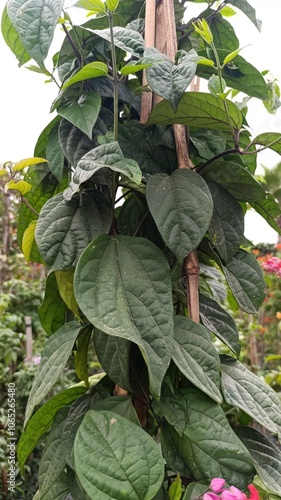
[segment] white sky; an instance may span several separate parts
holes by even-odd
[[[1,64],[0,93],[1,98],[0,143],[0,164],[6,161],[17,161],[23,158],[32,157],[35,144],[40,133],[54,116],[49,113],[50,106],[57,94],[57,87],[52,83],[45,84],[43,75],[31,72],[25,68],[18,68],[17,61],[15,57],[6,45],[0,34],[0,56]],[[250,4],[256,9],[257,17],[262,20],[262,30],[261,35],[244,14],[240,13],[230,19],[240,41],[240,46],[251,45],[242,50],[241,55],[259,70],[270,70],[279,80],[281,87],[281,60],[280,56],[281,40],[281,30],[279,22],[281,18],[281,0],[249,0]],[[281,107],[274,116],[268,114],[259,99],[252,99],[247,118],[254,136],[260,133],[270,131],[281,132]],[[246,236],[255,243],[261,242],[276,243],[277,235],[264,220],[251,210],[246,218]],[[273,152],[267,151],[259,155],[259,163],[268,167],[273,167],[281,160],[280,156]],[[204,4],[190,4],[188,6],[188,18],[203,10]],[[50,50],[51,56],[60,46],[64,35],[60,34]],[[0,11],[1,16],[5,4],[4,1]],[[259,168],[258,173],[263,171]]]

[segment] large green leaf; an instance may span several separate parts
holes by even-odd
[[[174,345],[172,358],[175,363],[183,375],[197,387],[215,401],[220,403],[222,399],[220,388],[219,363],[219,356],[211,340],[211,336],[210,331],[202,325],[199,325],[188,318],[184,316],[175,316]]]
[[[12,24],[9,18],[7,10],[7,6],[5,6],[2,16],[1,23],[1,27],[2,35],[6,43],[18,60],[20,66],[21,66],[30,60],[30,55],[26,51],[21,41],[18,33]]]
[[[46,491],[47,492],[42,498],[38,489],[38,497],[37,494],[33,497],[33,500],[40,500],[41,498],[44,500],[65,500],[71,492],[69,482],[66,471],[62,471],[50,488]],[[79,498],[82,500],[86,500],[81,495]]]
[[[59,139],[62,150],[66,158],[71,165],[75,167],[80,159],[89,151],[94,147],[93,141],[89,139],[87,135],[83,133],[80,129],[71,124],[68,120],[62,119],[59,126]]]
[[[125,157],[133,158],[139,165],[144,175],[164,172],[168,174],[172,173],[177,167],[177,159],[173,143],[171,148],[163,144],[157,144],[157,128],[155,132],[154,127],[147,127],[144,125],[137,122],[131,122],[129,123],[120,124],[118,139],[120,146]],[[163,131],[161,135],[163,136]]]
[[[64,166],[64,162],[65,158],[59,142],[59,134],[58,136],[59,123],[56,123],[54,127],[51,129],[50,133],[46,147],[46,158],[48,162],[48,166],[51,172],[56,178],[60,183],[62,180]]]
[[[67,307],[60,294],[57,283],[56,277],[54,271],[48,275],[45,287],[44,299],[42,303],[39,307],[38,312],[41,324],[47,334],[52,334],[65,324],[66,317],[67,311]]]
[[[36,373],[30,393],[26,408],[25,425],[29,419],[36,405],[40,403],[54,385],[62,373],[72,351],[74,343],[82,326],[77,322],[73,321],[68,323],[67,323],[51,336],[47,341],[43,350],[40,364]]]
[[[39,409],[28,422],[20,437],[17,447],[17,454],[19,465],[22,471],[27,459],[43,435],[48,431],[52,424],[57,411],[61,408],[70,404],[80,396],[85,393],[86,388],[84,387],[75,386],[61,391],[43,405]]]
[[[83,132],[91,139],[94,125],[98,117],[101,107],[101,98],[99,94],[95,92],[89,92],[86,94],[81,96],[77,102],[73,101],[72,102],[68,102],[59,107],[58,113]]]
[[[135,409],[133,405],[131,396],[111,396],[100,400],[95,403],[94,408],[95,411],[111,411],[121,416],[126,418],[140,427],[140,423]]]
[[[265,193],[265,197],[255,202],[251,202],[252,209],[253,207],[257,213],[261,215],[272,228],[280,234],[281,234],[281,229],[278,223],[275,219],[276,219],[280,216],[281,210],[279,205],[276,201],[274,197],[271,193]]]
[[[264,292],[265,284],[262,271],[259,264],[253,255],[243,250],[239,250],[228,263],[227,266],[222,266],[227,281],[241,309],[249,313],[257,313],[258,308],[261,306],[265,296]]]
[[[263,147],[267,147],[271,149],[280,154],[281,154],[281,134],[279,133],[271,132],[267,132],[265,133],[260,134],[253,140],[253,144],[262,146]]]
[[[55,483],[65,468],[66,464],[62,450],[62,430],[70,407],[65,407],[60,409],[54,419],[53,425],[48,437],[47,441],[44,447],[39,467],[38,476],[40,496],[40,500],[45,500],[46,496],[48,498],[50,489]]]
[[[44,67],[44,61],[46,57],[53,38],[54,32],[63,7],[63,0],[9,0],[7,5],[8,15],[14,27],[19,34],[22,43],[29,55],[37,62],[39,66]]]
[[[219,130],[201,129],[192,129],[190,133],[190,141],[194,146],[197,150],[201,158],[206,159],[211,159],[216,155],[222,153],[226,148],[226,139],[225,134]]]
[[[239,40],[232,25],[219,13],[209,9],[204,12],[208,15],[211,14],[210,19],[209,25],[213,35],[213,41],[215,46],[217,50],[223,49],[232,52],[239,48]]]
[[[39,248],[48,266],[55,270],[59,270],[73,267],[76,263],[79,257],[90,241],[97,236],[108,232],[111,225],[111,208],[107,200],[103,194],[95,190],[84,190],[81,195],[77,194],[69,201],[65,200],[62,194],[57,195],[47,202],[41,211],[36,230],[36,240]]]
[[[240,352],[241,346],[239,342],[239,336],[235,322],[228,312],[223,309],[215,300],[200,293],[200,316],[203,323],[209,329],[238,356]]]
[[[244,214],[240,205],[231,195],[228,191],[214,183],[209,183],[208,186],[212,196],[214,207],[213,215],[209,230],[212,244],[226,264],[227,264],[236,253],[240,247],[244,233]]]
[[[269,386],[260,378],[254,374],[238,361],[230,357],[222,357],[221,361],[222,377],[222,389],[225,399],[228,403],[241,409],[252,417],[271,432],[277,434],[281,432],[281,406],[280,401],[274,390]]]
[[[235,431],[250,453],[253,459],[256,470],[260,478],[268,489],[270,491],[281,497],[281,449],[274,445],[274,443],[261,433],[254,429],[246,427],[238,427]]]
[[[125,389],[131,390],[131,387],[129,375],[129,352],[130,342],[126,339],[114,337],[96,329],[95,329],[93,338],[96,353],[100,363],[107,374],[116,384]]]
[[[258,201],[265,197],[265,192],[263,188],[245,168],[236,163],[228,161],[215,161],[202,170],[201,174],[207,183],[209,182],[213,182],[228,190],[233,197],[239,201],[245,201],[250,203]]]
[[[162,396],[160,412],[158,410],[159,403],[154,405],[154,409],[160,416],[164,416],[172,427],[178,432],[178,421],[182,423],[182,435],[174,433],[175,443],[180,456],[192,473],[196,480],[209,480],[214,477],[222,477],[229,483],[241,489],[245,488],[251,481],[254,475],[254,470],[251,457],[247,450],[232,430],[224,413],[220,406],[199,390],[194,388],[188,388],[175,391],[174,395]]]
[[[34,157],[39,157],[46,158],[46,151],[49,138],[53,128],[55,128],[57,124],[61,121],[61,117],[57,115],[51,121],[42,131],[37,140],[34,150]]]
[[[177,472],[186,477],[191,477],[191,473],[186,464],[180,455],[179,455],[175,440],[175,436],[176,432],[173,427],[169,425],[164,421],[161,426],[161,435],[160,433],[161,441],[161,445],[163,456],[169,468],[174,471]]]
[[[148,366],[151,393],[158,399],[162,381],[171,359],[173,339],[173,312],[170,270],[167,262],[163,254],[154,244],[143,238],[137,238],[126,236],[101,236],[93,241],[82,254],[77,265],[74,282],[74,290],[79,307],[94,326],[108,334],[130,340],[138,345]]]
[[[242,11],[253,23],[257,28],[259,30],[261,30],[261,21],[259,21],[256,17],[256,12],[254,8],[249,4],[247,0],[226,0],[226,3],[230,4],[236,7]]]
[[[160,58],[160,61],[147,68],[146,73],[148,84],[154,92],[168,101],[176,113],[178,104],[184,92],[191,82],[196,72],[198,55],[193,49],[188,53],[184,51],[180,52],[179,60],[177,64],[174,64],[171,59],[164,55],[155,48],[147,48],[144,53],[144,58],[152,56]]]
[[[124,175],[137,184],[140,184],[142,176],[141,171],[137,163],[133,160],[124,157],[120,147],[117,141],[103,144],[93,149],[83,156],[78,163],[74,176],[74,180],[71,191],[70,190],[65,193],[66,198],[69,199],[75,191],[79,190],[79,185],[90,178],[99,171],[106,168]]]
[[[223,76],[228,86],[243,92],[248,95],[254,97],[258,98],[263,100],[268,98],[268,89],[264,78],[261,74],[253,65],[248,62],[241,56],[237,55],[234,60],[235,68],[234,70],[227,65],[223,68]],[[225,57],[225,51],[222,51],[222,57]]]
[[[119,27],[114,27],[113,30],[114,40],[114,44],[121,49],[132,54],[137,57],[139,57],[143,54],[144,48],[144,41],[142,36],[138,32],[131,29]],[[92,32],[108,41],[111,41],[110,29],[98,30],[92,30],[88,28]]]
[[[147,202],[158,229],[164,241],[180,262],[184,260],[185,256],[198,246],[198,245],[203,238],[209,226],[213,211],[213,205],[210,193],[205,183],[200,176],[191,170],[185,169],[178,169],[170,176],[163,174],[156,174],[150,177],[147,184],[146,189]]]
[[[160,449],[152,438],[145,431],[129,420],[110,411],[99,411],[89,410],[86,415],[76,435],[74,448],[75,466],[78,479],[90,498],[99,498],[99,500],[107,500],[111,498],[118,500],[129,498],[133,500],[151,500],[159,490],[164,476],[164,463]]]
[[[224,106],[224,101],[220,98],[207,93],[189,92],[183,95],[178,106],[177,112],[175,114],[169,103],[165,99],[154,107],[149,117],[148,124],[159,124],[163,125],[180,124],[196,127],[206,127],[212,129],[229,130],[229,125]],[[231,124],[234,130],[239,131],[242,125],[243,118],[241,112],[233,102],[227,101],[228,108]]]

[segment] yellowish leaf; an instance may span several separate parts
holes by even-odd
[[[74,268],[56,271],[56,278],[59,292],[63,300],[69,309],[73,312],[75,316],[79,317],[79,310],[74,294],[73,286]]]
[[[0,176],[4,176],[9,174],[8,173],[6,169],[2,168],[0,168]]]
[[[31,190],[32,186],[27,182],[23,180],[16,181],[12,180],[7,183],[6,182],[5,189],[6,191],[11,190],[15,190],[21,193],[22,197],[23,196]]]
[[[31,158],[28,158],[21,160],[14,165],[13,170],[15,172],[21,171],[22,170],[26,167],[27,167],[41,163],[47,162],[47,160],[39,157],[35,157]]]
[[[35,233],[37,222],[37,220],[33,220],[29,225],[25,231],[24,231],[22,243],[22,251],[24,255],[25,259],[29,264],[30,261],[30,257],[33,245],[35,241]]]

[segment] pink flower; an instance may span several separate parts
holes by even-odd
[[[220,497],[214,493],[208,492],[203,494],[203,500],[220,500]]]
[[[263,269],[268,272],[276,275],[280,277],[281,277],[281,259],[277,257],[273,256],[270,256],[263,261],[262,264]]]
[[[237,500],[237,499],[235,494],[230,492],[230,491],[225,489],[221,494],[221,499],[224,500]]]
[[[224,479],[220,478],[213,478],[210,484],[210,489],[215,493],[221,493],[224,488],[224,486],[226,482]]]
[[[252,500],[259,500],[259,495],[258,490],[253,486],[255,485],[252,484],[248,485],[248,488],[250,492],[250,494],[249,499]]]
[[[233,495],[235,495],[236,500],[246,500],[247,498],[245,494],[242,491],[235,487],[230,485],[229,490]]]

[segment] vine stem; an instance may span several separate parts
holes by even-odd
[[[27,199],[22,196],[21,195],[21,200],[38,218],[39,216],[39,214],[32,206],[28,201]]]
[[[114,102],[114,141],[118,141],[118,121],[119,117],[118,100],[118,77],[116,57],[116,53],[114,41],[113,22],[113,13],[109,10],[108,14],[110,34],[111,43],[112,63],[113,80],[114,92],[113,98]],[[114,215],[115,200],[117,189],[118,177],[118,173],[113,171],[112,176],[112,211]]]

